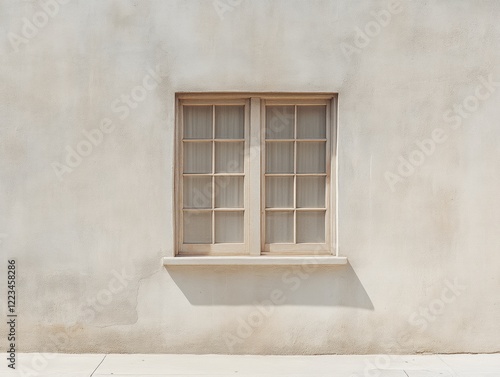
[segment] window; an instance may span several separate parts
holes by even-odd
[[[177,97],[177,140],[176,213],[177,255],[246,255],[253,256],[264,255],[275,256],[286,255],[335,254],[336,140],[336,96],[319,94],[309,95],[284,95],[182,94]]]

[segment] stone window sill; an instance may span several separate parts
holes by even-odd
[[[262,265],[281,266],[304,265],[343,265],[347,264],[347,257],[331,256],[178,256],[174,257],[163,257],[163,266],[188,266],[211,265]]]

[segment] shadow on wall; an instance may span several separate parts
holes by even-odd
[[[198,266],[194,267],[178,266],[171,266],[166,269],[176,284],[192,305],[250,305],[269,300],[281,305],[295,305],[340,306],[375,310],[368,295],[350,264],[342,266],[245,266]]]

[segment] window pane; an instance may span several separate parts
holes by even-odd
[[[294,106],[267,106],[266,109],[266,139],[294,139]]]
[[[294,150],[293,142],[266,142],[266,173],[294,173]]]
[[[212,190],[212,177],[196,177],[190,176],[188,177],[184,177],[183,186],[183,192],[184,208],[211,208]]]
[[[184,106],[184,138],[189,139],[212,139],[212,106]]]
[[[325,212],[309,212],[297,211],[296,215],[297,217],[297,243],[325,243]]]
[[[244,241],[243,222],[244,212],[215,212],[215,243],[243,243]]]
[[[266,243],[293,243],[293,212],[276,212],[266,212]]]
[[[215,138],[234,139],[244,139],[244,106],[215,106]]]
[[[326,169],[325,142],[297,142],[297,173],[325,173]]]
[[[298,106],[297,111],[297,139],[315,139],[326,138],[326,106]]]
[[[243,191],[244,177],[228,177],[224,176],[222,177],[215,177],[215,208],[244,208],[244,189]]]
[[[297,177],[297,208],[325,208],[325,177]]]
[[[189,244],[210,244],[212,237],[212,215],[211,211],[203,212],[198,212],[184,211],[184,243]]]
[[[215,149],[216,147],[215,154],[216,161],[215,172],[218,173],[242,173],[244,170],[244,142],[215,142]]]
[[[212,142],[183,142],[184,152],[184,173],[212,173]]]
[[[266,177],[266,190],[265,194],[266,204],[266,208],[294,208],[293,199],[293,177]]]

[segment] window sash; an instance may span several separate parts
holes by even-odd
[[[332,189],[332,176],[335,176],[334,169],[335,161],[333,161],[335,141],[332,118],[334,114],[332,110],[335,104],[332,100],[299,98],[295,99],[279,99],[261,100],[261,137],[260,152],[262,161],[261,168],[261,255],[275,255],[279,254],[290,255],[324,254],[329,255],[336,252],[332,241],[335,233],[332,227],[335,223],[331,213],[335,213],[334,189]],[[316,208],[311,209],[311,212],[325,212],[324,233],[325,242],[317,243],[297,243],[297,213],[307,209],[297,209],[296,178],[304,176],[325,177],[325,198],[324,209]],[[317,106],[319,105],[326,106],[326,138],[317,139],[297,139],[297,106]],[[297,142],[311,142],[324,141],[326,145],[325,156],[325,173],[301,174],[297,173]],[[294,127],[293,138],[288,139],[266,139],[267,109],[272,106],[294,106]],[[266,173],[266,143],[274,143],[277,142],[293,142],[294,147],[293,160],[293,173],[278,174]],[[273,177],[293,177],[293,208],[266,208],[266,189],[267,179]],[[266,214],[272,212],[293,212],[293,243],[280,242],[272,243],[267,243],[266,226]]]
[[[178,161],[177,168],[175,193],[176,203],[176,217],[177,253],[185,255],[225,255],[246,254],[248,250],[249,231],[248,226],[249,217],[248,213],[249,203],[248,199],[249,185],[248,175],[249,165],[249,101],[244,99],[234,100],[185,100],[179,101],[177,109],[177,151],[176,156]],[[244,134],[243,139],[221,139],[215,137],[215,106],[225,106],[237,105],[244,106]],[[184,133],[185,122],[184,117],[184,106],[212,106],[212,135],[210,139],[184,139]],[[244,178],[243,189],[243,208],[217,208],[215,201],[216,186],[212,183],[220,177],[239,177]],[[211,206],[205,209],[195,208],[184,208],[184,177],[210,177],[212,181]],[[184,166],[185,162],[184,151],[186,144],[201,143],[212,143],[212,164],[211,173],[199,174],[184,173]],[[234,212],[243,213],[243,243],[216,243],[216,218],[220,212],[229,213]],[[244,153],[243,162],[243,172],[217,172],[215,157],[215,143],[239,143],[243,142]],[[211,243],[184,243],[184,222],[186,213],[197,213],[209,212],[211,216]]]

